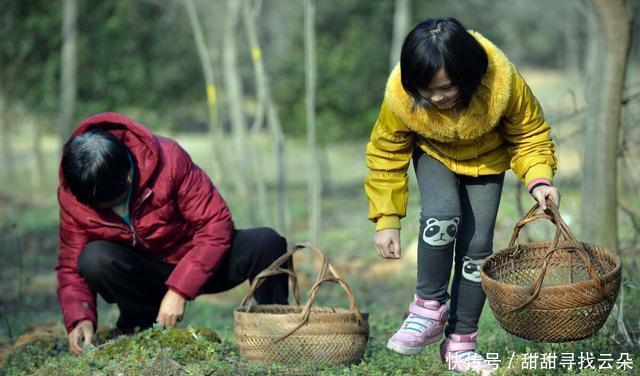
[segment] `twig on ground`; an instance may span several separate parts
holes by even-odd
[[[618,203],[618,208],[627,215],[630,219],[633,227],[635,231],[634,238],[634,243],[637,243],[638,238],[640,235],[640,220],[636,217],[635,213],[631,208],[630,206],[624,203],[619,200]]]
[[[15,345],[14,344],[14,342],[13,335],[11,325],[9,321],[8,316],[3,308],[2,313],[7,329],[7,332],[8,336],[11,346]]]
[[[619,303],[614,304],[613,311],[614,317],[616,318],[617,330],[623,337],[627,345],[633,346],[634,342],[629,333],[627,329],[627,326],[624,321],[624,281],[621,285],[619,299]]]

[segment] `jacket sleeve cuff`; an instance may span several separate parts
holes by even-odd
[[[525,176],[525,185],[529,188],[534,180],[544,179],[548,181],[550,186],[553,178],[553,172],[552,167],[546,164],[536,164],[530,168],[527,172]]]
[[[70,333],[75,327],[78,323],[82,321],[87,320],[91,321],[95,331],[97,328],[97,316],[95,312],[91,311],[88,311],[83,314],[75,317],[64,317],[65,327],[67,333]]]
[[[540,179],[536,179],[529,183],[530,184],[527,186],[527,190],[531,195],[533,191],[536,187],[542,186],[552,186],[552,182],[547,179],[542,178]]]
[[[198,294],[201,288],[206,282],[210,276],[205,273],[198,264],[187,259],[182,259],[172,272],[165,283],[167,287],[173,290],[189,300],[193,300]]]
[[[382,230],[385,229],[399,229],[401,228],[400,221],[400,217],[395,215],[391,215],[387,216],[383,216],[378,219],[376,223],[376,231]]]

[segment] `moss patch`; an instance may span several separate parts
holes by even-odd
[[[0,370],[0,375],[30,375],[35,374],[36,370],[40,368],[49,358],[53,358],[68,351],[68,347],[66,338],[56,337],[40,338],[21,346],[17,346],[9,352],[3,366]]]
[[[214,353],[211,344],[220,342],[218,335],[211,329],[203,328],[195,329],[190,327],[185,329],[181,328],[167,329],[149,329],[131,336],[123,336],[99,346],[89,353],[89,358],[97,362],[102,362],[122,357],[122,354],[129,354],[129,357],[144,359],[151,353],[155,353],[159,350],[167,350],[172,354],[172,358],[181,363],[189,363],[210,358]]]
[[[217,334],[212,329],[187,327],[189,328],[149,329],[130,336],[119,336],[114,338],[115,331],[100,327],[96,334],[95,347],[86,348],[84,356],[76,356],[68,351],[67,337],[62,332],[56,335],[36,336],[30,342],[15,346],[9,353],[0,371],[0,375],[71,374],[80,375],[100,371],[108,374],[126,371],[125,374],[133,373],[163,371],[155,374],[170,374],[180,371],[186,364],[210,361],[224,352]]]

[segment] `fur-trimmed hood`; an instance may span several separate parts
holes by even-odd
[[[365,189],[369,202],[369,219],[376,223],[376,229],[400,228],[400,219],[406,216],[409,195],[407,171],[416,146],[441,163],[454,174],[473,177],[499,174],[511,168],[519,179],[527,186],[536,179],[545,179],[551,181],[557,168],[557,160],[554,155],[555,147],[550,136],[551,129],[546,122],[540,105],[524,80],[502,52],[478,33],[470,32],[484,47],[488,57],[488,68],[470,102],[469,106],[456,113],[455,109],[441,110],[434,107],[426,108],[415,104],[413,97],[406,92],[401,83],[400,66],[396,67],[390,75],[378,118],[372,130],[366,153],[366,163],[370,171],[365,181]]]
[[[425,108],[416,104],[412,96],[404,90],[401,81],[400,63],[396,65],[389,78],[386,86],[385,99],[393,113],[413,131],[427,138],[443,142],[452,142],[458,140],[468,140],[475,139],[490,131],[499,124],[510,101],[514,68],[502,51],[478,32],[469,31],[477,39],[486,51],[488,58],[488,68],[473,96],[468,107],[464,109],[457,115],[451,110],[440,110],[435,107]]]

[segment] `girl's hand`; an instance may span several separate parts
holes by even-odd
[[[374,245],[379,256],[383,258],[392,259],[400,259],[401,255],[400,234],[400,229],[384,229],[376,232],[374,238]]]
[[[560,203],[560,192],[556,187],[552,186],[541,185],[535,188],[531,194],[538,203],[543,210],[547,210],[546,199],[549,198],[559,209]]]

